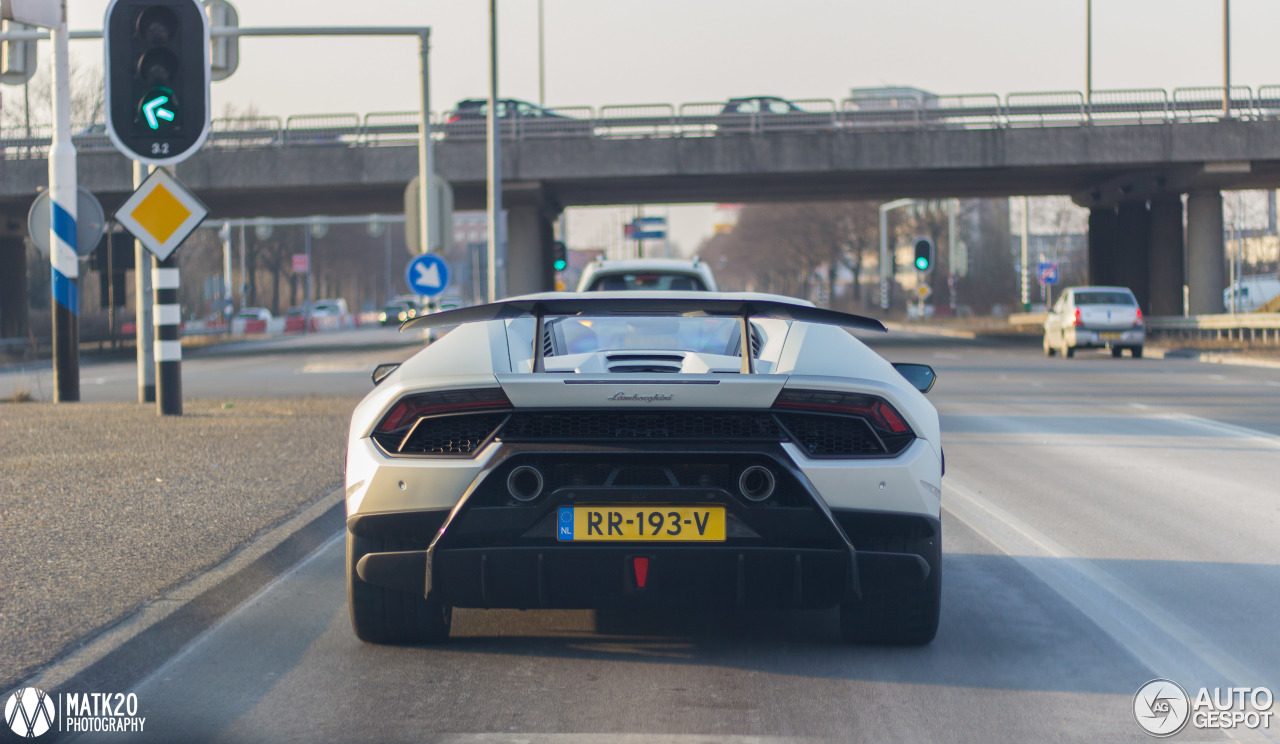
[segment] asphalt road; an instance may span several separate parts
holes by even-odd
[[[912,649],[847,647],[839,643],[834,612],[625,617],[587,612],[456,611],[453,638],[441,647],[393,648],[361,645],[348,628],[340,539],[335,539],[204,635],[136,688],[145,734],[83,737],[79,741],[667,741],[756,741],[747,737],[816,738],[840,741],[1150,741],[1133,720],[1134,692],[1153,677],[1170,677],[1195,694],[1200,686],[1265,686],[1280,692],[1280,650],[1275,641],[1280,602],[1280,373],[1274,370],[1081,354],[1075,360],[1043,359],[1038,349],[903,337],[877,344],[893,360],[930,362],[941,375],[931,396],[942,414],[948,471],[944,480],[944,580],[942,625],[933,645]],[[1227,740],[1225,733],[1187,729],[1176,741]],[[1267,738],[1246,730],[1231,733],[1238,740],[1280,740],[1280,725],[1273,722]]]

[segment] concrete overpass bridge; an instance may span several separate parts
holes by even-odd
[[[1096,91],[1087,102],[1080,93],[986,95],[897,100],[800,101],[800,113],[721,115],[722,103],[561,109],[561,116],[504,123],[504,202],[509,210],[508,287],[516,293],[549,287],[551,223],[564,207],[640,203],[922,198],[1068,194],[1090,210],[1090,281],[1130,285],[1150,313],[1180,314],[1183,283],[1190,284],[1191,312],[1219,312],[1224,278],[1221,190],[1280,187],[1280,85],[1257,88],[1204,88],[1163,91]],[[178,176],[204,199],[218,217],[289,216],[401,212],[404,187],[417,172],[416,130],[411,113],[219,120],[205,150],[178,167]],[[47,181],[46,138],[5,131],[0,139],[0,265],[16,251],[30,201]],[[485,171],[483,121],[452,121],[446,112],[433,132],[437,173],[452,183],[458,209],[483,208]],[[98,134],[78,137],[80,181],[112,211],[131,190],[131,165]],[[1184,238],[1181,194],[1189,195]]]

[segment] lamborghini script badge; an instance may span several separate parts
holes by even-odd
[[[618,392],[606,400],[613,401],[629,401],[644,402],[669,401],[673,399],[673,395],[663,394],[640,395],[638,394],[626,394],[622,392]]]

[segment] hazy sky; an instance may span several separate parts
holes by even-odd
[[[546,104],[553,106],[719,101],[731,96],[770,94],[793,98],[842,98],[850,88],[890,84],[911,85],[939,93],[996,93],[1084,89],[1086,0],[787,0],[545,0]],[[263,114],[400,111],[418,106],[416,39],[243,39],[239,72],[213,87],[215,116],[228,104],[254,104]],[[1222,0],[1094,0],[1094,88],[1167,88],[1222,84]],[[432,109],[444,110],[460,99],[486,95],[488,67],[488,3],[480,0],[242,0],[236,3],[242,26],[420,25],[432,27]],[[1280,84],[1276,37],[1280,30],[1280,1],[1234,0],[1232,7],[1232,80],[1247,85]],[[536,101],[538,97],[537,0],[501,0],[499,7],[500,95]],[[68,0],[72,28],[100,28],[107,0]],[[698,225],[677,230],[677,239],[687,243],[710,228],[710,209],[701,209]],[[72,46],[79,54],[100,55],[94,44],[78,41]]]

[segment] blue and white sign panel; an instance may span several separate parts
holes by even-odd
[[[437,295],[444,291],[449,282],[449,272],[447,264],[442,258],[434,254],[422,254],[410,261],[406,268],[405,278],[408,286],[414,293],[429,297]]]
[[[1059,282],[1058,262],[1049,262],[1038,264],[1038,280],[1041,285],[1055,285]]]

